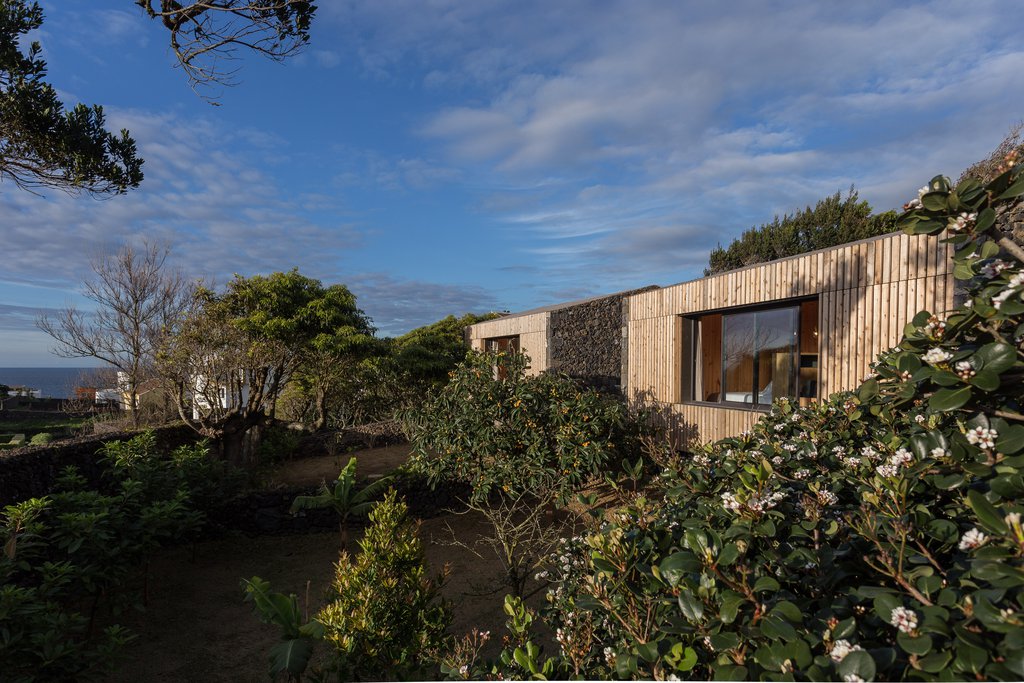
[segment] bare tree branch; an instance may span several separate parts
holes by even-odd
[[[237,69],[228,64],[235,60],[238,47],[249,50],[280,62],[299,51],[309,41],[309,28],[317,6],[305,0],[231,0],[180,2],[176,0],[135,0],[150,18],[158,19],[170,33],[170,46],[194,89],[213,85],[234,86]]]

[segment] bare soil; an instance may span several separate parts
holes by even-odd
[[[341,469],[352,456],[357,458],[356,478],[361,478],[387,474],[406,462],[411,452],[411,444],[402,444],[363,450],[334,456],[324,455],[291,460],[281,464],[267,475],[266,485],[271,488],[296,488],[315,485],[325,481],[329,482],[336,479]]]
[[[126,683],[140,681],[268,681],[268,652],[279,636],[277,626],[263,624],[244,600],[240,580],[257,576],[269,581],[275,591],[296,594],[312,615],[320,606],[331,579],[341,538],[332,532],[289,536],[230,537],[200,542],[194,550],[186,546],[169,550],[154,560],[150,568],[150,602],[145,612],[128,625],[140,636],[125,648],[126,660],[114,680]],[[446,515],[423,521],[419,531],[430,567],[437,573],[447,563],[452,571],[442,593],[453,603],[454,617],[451,633],[461,635],[475,627],[493,632],[492,646],[498,646],[504,629],[502,567],[496,557],[479,558],[464,548],[451,545],[450,524],[461,541],[470,545],[489,529],[481,515],[474,514]],[[287,486],[312,484],[335,478],[346,456],[311,458],[284,463],[272,476],[272,480]],[[360,476],[386,473],[406,460],[409,446],[395,446],[356,453]],[[527,602],[536,606],[543,600],[540,592]]]

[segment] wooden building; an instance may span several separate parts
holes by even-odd
[[[473,349],[480,351],[522,351],[530,357],[529,373],[535,375],[548,370],[561,372],[601,389],[621,391],[623,302],[628,296],[655,288],[648,287],[539,308],[472,325],[467,330],[468,341]]]
[[[952,249],[934,236],[887,235],[748,267],[630,296],[623,304],[624,337],[623,387],[630,400],[652,404],[685,443],[713,441],[748,430],[775,398],[787,396],[802,403],[859,385],[876,354],[899,343],[905,324],[921,309],[940,314],[953,307]]]

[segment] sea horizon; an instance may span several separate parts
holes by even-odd
[[[90,382],[90,375],[95,375],[97,371],[107,370],[108,366],[88,366],[66,367],[41,366],[37,367],[0,367],[0,384],[11,386],[23,386],[40,391],[40,398],[72,398],[76,386],[93,386],[95,382]]]

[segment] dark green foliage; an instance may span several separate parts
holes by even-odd
[[[3,0],[0,4],[0,181],[7,179],[24,188],[54,187],[69,191],[84,191],[94,194],[121,194],[142,182],[142,159],[137,157],[135,143],[123,129],[117,136],[104,129],[105,118],[101,107],[78,104],[70,111],[66,111],[54,88],[45,82],[46,64],[40,57],[41,48],[38,42],[31,42],[26,52],[22,52],[21,37],[43,25],[43,13],[38,4],[19,0]]]
[[[568,377],[555,373],[527,376],[525,370],[529,360],[522,354],[470,354],[454,371],[448,384],[403,417],[413,445],[412,468],[428,475],[433,483],[448,479],[466,482],[474,488],[473,500],[485,500],[492,491],[500,490],[510,495],[555,493],[564,498],[591,479],[617,469],[622,461],[638,454],[642,420],[635,419],[620,399],[583,388]]]
[[[539,671],[550,677],[796,680],[1019,680],[1024,674],[1024,526],[1024,409],[1020,387],[1024,376],[1024,259],[1021,250],[997,233],[992,214],[1024,197],[1024,175],[1012,167],[985,185],[970,179],[953,188],[946,178],[935,177],[909,205],[899,224],[910,233],[946,232],[957,248],[954,264],[958,277],[967,281],[970,298],[942,319],[923,311],[908,325],[899,348],[880,355],[858,390],[803,409],[783,399],[749,432],[669,462],[651,495],[610,514],[599,532],[570,540],[552,561],[547,617],[561,649],[547,658],[526,631],[517,631],[493,670],[518,679]]]
[[[311,496],[297,496],[291,505],[292,514],[308,509],[332,508],[339,515],[339,527],[342,537],[342,547],[347,547],[347,520],[350,515],[361,516],[367,514],[375,504],[374,499],[386,488],[391,485],[390,477],[385,477],[366,485],[360,489],[355,488],[357,459],[352,457],[341,470],[333,486],[322,484],[318,494]]]
[[[278,463],[295,457],[302,438],[301,432],[280,424],[272,424],[265,427],[262,431],[259,445],[257,449],[257,459],[260,464]]]
[[[115,664],[118,648],[132,636],[118,625],[100,629],[99,620],[105,621],[139,602],[138,588],[146,582],[145,563],[154,550],[195,534],[204,520],[203,508],[215,504],[224,480],[220,466],[210,460],[203,444],[179,448],[170,458],[158,455],[152,432],[125,442],[112,442],[105,447],[104,458],[108,466],[108,484],[103,492],[84,488],[85,480],[69,467],[52,494],[6,507],[0,519],[4,553],[0,556],[0,650],[4,681],[88,680],[105,677]]]
[[[872,216],[870,204],[859,199],[857,192],[852,188],[844,199],[839,192],[799,211],[748,230],[726,248],[717,247],[709,254],[709,267],[703,272],[706,276],[777,259],[801,254],[858,240],[890,233],[896,230],[897,213],[891,211]]]
[[[469,313],[460,318],[450,315],[439,321],[413,330],[393,340],[395,362],[413,385],[422,392],[430,388],[438,388],[447,383],[450,373],[465,357],[468,349],[465,337],[465,329],[470,325],[500,317],[495,313],[480,315]]]

